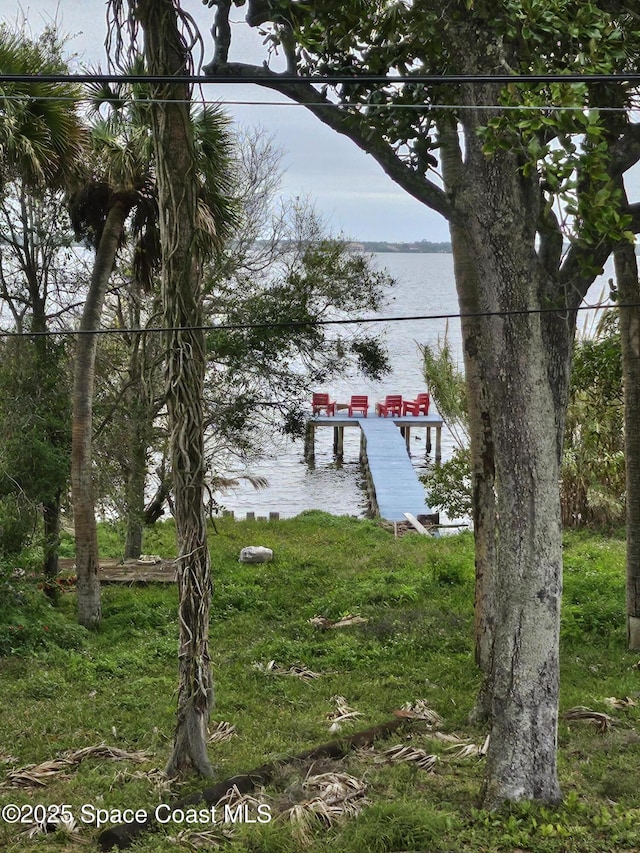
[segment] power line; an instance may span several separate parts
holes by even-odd
[[[201,331],[205,332],[262,330],[293,328],[310,328],[326,326],[359,325],[400,322],[446,320],[469,318],[482,318],[539,315],[553,313],[562,315],[578,311],[596,310],[606,308],[640,308],[640,303],[598,303],[594,305],[582,305],[575,308],[564,307],[457,313],[421,315],[322,320],[243,323],[211,324],[192,326],[174,327],[104,328],[88,330],[52,330],[36,332],[14,332],[0,331],[0,338],[29,338],[92,335],[153,334],[177,332]]]
[[[439,110],[471,112],[492,109],[496,110],[538,112],[542,111],[624,113],[638,112],[640,108],[632,105],[619,107],[578,105],[574,106],[549,104],[531,105],[504,105],[500,104],[472,105],[430,103],[418,104],[408,104],[392,103],[372,104],[364,102],[327,102],[322,104],[323,108],[327,107],[346,110],[366,108],[373,111],[394,110],[434,111]],[[318,107],[318,102],[244,100],[228,99],[202,99],[198,98],[172,99],[149,97],[150,98],[133,102],[138,106],[149,104],[191,104],[196,107],[200,105],[220,106],[283,107],[301,108]],[[41,102],[60,102],[79,103],[95,101],[94,96],[89,94],[74,96],[69,95],[55,96],[44,96],[25,94],[1,94],[0,101],[21,102],[26,99]],[[115,95],[97,103],[97,106],[108,106],[111,100],[117,101],[119,97]]]
[[[520,83],[534,85],[549,83],[640,83],[640,73],[609,74],[556,73],[535,75],[509,74],[483,75],[425,75],[421,74],[392,76],[367,74],[357,75],[316,75],[305,77],[289,74],[273,73],[267,75],[263,73],[190,75],[133,75],[111,74],[0,74],[0,82],[11,83],[68,83],[73,84],[106,83],[197,84],[253,84],[262,85],[272,83],[293,84],[330,85],[460,85],[467,84],[482,85]]]

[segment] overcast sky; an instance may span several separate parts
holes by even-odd
[[[374,161],[351,142],[326,127],[303,108],[289,102],[282,105],[229,104],[227,108],[235,120],[245,126],[259,126],[272,134],[276,145],[283,150],[283,195],[310,197],[332,230],[354,240],[410,241],[424,239],[437,242],[449,240],[447,223],[438,215],[413,199],[394,184]],[[0,17],[12,27],[25,17],[33,34],[39,33],[46,24],[57,21],[61,32],[69,35],[68,51],[78,54],[78,64],[107,67],[104,43],[106,32],[106,5],[105,0],[8,0],[0,0]],[[234,9],[237,25],[233,27],[232,60],[261,63],[264,56],[260,35],[241,23],[244,9]],[[222,101],[285,101],[276,94],[255,86],[204,86],[205,97]],[[183,6],[197,21],[205,42],[205,63],[211,59],[213,51],[210,30],[214,14],[198,0],[183,0]],[[636,169],[628,183],[629,198],[635,201],[640,193],[640,169]]]
[[[287,104],[282,106],[229,105],[228,110],[241,125],[263,127],[273,135],[276,145],[283,150],[283,194],[287,196],[309,196],[333,232],[357,240],[411,241],[416,240],[448,241],[449,236],[446,222],[396,186],[373,160],[354,145],[326,127],[302,107]],[[25,16],[33,34],[39,33],[46,24],[56,20],[62,32],[71,36],[67,44],[70,53],[77,53],[79,62],[89,66],[100,64],[105,69],[106,0],[22,0],[0,0],[0,17],[11,26]],[[256,86],[205,87],[205,97],[222,100],[269,101],[285,100]],[[239,24],[235,29],[233,59],[261,63],[263,55],[258,34]],[[184,8],[196,18],[205,42],[205,62],[212,58],[212,40],[209,32],[213,19],[213,12],[205,7],[200,0],[183,0]],[[240,22],[243,12],[235,9],[236,18]]]

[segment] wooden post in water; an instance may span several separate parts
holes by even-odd
[[[441,427],[436,427],[436,438],[435,461],[440,463],[441,459],[441,439],[442,431]]]
[[[334,454],[337,458],[342,459],[343,455],[344,439],[344,427],[337,426],[333,428],[333,450]]]
[[[304,451],[304,455],[305,461],[310,461],[314,459],[315,453],[315,427],[312,421],[308,420],[306,425]]]

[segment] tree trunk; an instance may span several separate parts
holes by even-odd
[[[149,431],[153,416],[144,384],[142,359],[140,350],[141,344],[140,335],[135,335],[132,341],[128,372],[129,389],[126,396],[128,432],[128,445],[126,479],[126,501],[127,523],[124,559],[136,559],[140,557],[142,550],[143,533],[145,510],[145,490],[147,471],[147,453],[149,445]],[[136,327],[140,325],[140,312],[136,309],[133,313],[132,321]]]
[[[170,484],[164,471],[159,472],[160,482],[152,498],[146,506],[144,510],[144,525],[151,525],[160,519],[164,513],[164,505],[170,494]]]
[[[554,803],[560,799],[556,760],[559,681],[559,625],[562,576],[562,549],[560,520],[558,430],[564,419],[558,408],[566,394],[554,386],[559,377],[568,377],[569,342],[559,355],[547,346],[548,329],[545,315],[528,312],[541,306],[552,286],[535,252],[538,189],[535,176],[524,177],[515,151],[501,152],[490,159],[484,155],[476,129],[490,117],[484,104],[496,104],[497,93],[488,87],[480,93],[471,88],[466,92],[472,109],[465,116],[465,181],[451,186],[456,212],[451,233],[470,261],[470,273],[457,262],[456,275],[462,310],[487,313],[473,320],[473,336],[464,342],[478,388],[470,390],[478,421],[474,431],[479,474],[492,489],[491,474],[495,465],[495,508],[484,494],[489,524],[495,524],[496,537],[484,539],[494,560],[480,586],[481,619],[486,631],[481,654],[489,670],[477,708],[481,714],[489,710],[491,733],[484,790],[484,803],[491,807],[503,802],[530,798]]]
[[[146,445],[139,443],[135,447],[132,442],[129,457],[129,472],[127,478],[126,490],[127,520],[124,559],[138,559],[142,552],[145,507],[144,506],[144,489],[146,481]]]
[[[619,310],[624,393],[625,449],[626,473],[626,587],[627,637],[629,650],[636,651],[640,649],[640,427],[640,306],[640,286],[635,248],[632,244],[618,246],[614,253],[615,268],[619,300],[622,306]]]
[[[559,686],[559,635],[562,565],[562,549],[555,418],[552,393],[547,380],[544,345],[539,320],[500,319],[492,322],[495,342],[485,354],[487,368],[494,375],[488,386],[495,446],[498,525],[498,541],[494,583],[496,610],[496,624],[490,673],[491,731],[484,795],[485,804],[492,807],[504,801],[531,799],[555,802],[561,799],[556,767],[556,739]]]
[[[470,438],[470,450],[473,499],[473,521],[475,545],[475,618],[474,625],[476,662],[485,676],[471,716],[472,721],[477,722],[487,719],[490,714],[488,684],[495,626],[495,607],[493,601],[492,580],[494,576],[496,524],[494,452],[490,416],[479,370],[478,349],[482,329],[480,317],[476,316],[480,311],[480,286],[474,254],[463,229],[454,218],[450,223],[455,279],[461,317],[462,344],[465,369]],[[447,186],[456,186],[463,176],[464,167],[456,123],[440,121],[439,126],[443,175]]]
[[[202,319],[202,287],[201,248],[198,244],[196,165],[190,109],[190,93],[187,85],[178,83],[156,89],[157,100],[152,114],[159,198],[160,228],[163,263],[162,282],[164,324],[167,329],[167,400],[178,547],[177,574],[179,597],[179,678],[177,719],[173,750],[165,772],[171,777],[194,770],[206,776],[214,775],[207,753],[207,726],[213,699],[213,685],[208,646],[209,615],[211,600],[211,578],[204,500],[205,477],[203,396],[206,359]],[[188,50],[179,32],[176,6],[172,0],[140,0],[136,9],[145,34],[145,54],[150,74],[175,75],[188,73]]]
[[[58,557],[61,511],[61,495],[59,491],[54,499],[43,503],[43,530],[44,552],[44,591],[52,601],[58,601],[59,589],[56,582],[59,570]]]
[[[125,222],[131,207],[131,201],[117,196],[111,205],[96,254],[89,288],[80,324],[75,353],[73,398],[71,479],[76,548],[78,619],[80,624],[88,628],[97,628],[101,618],[100,589],[98,575],[99,561],[94,500],[92,462],[92,419],[97,335],[90,332],[99,327],[104,299]]]

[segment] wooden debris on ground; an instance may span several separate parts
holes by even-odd
[[[569,721],[584,721],[589,722],[595,725],[601,733],[607,732],[609,728],[616,724],[616,720],[608,714],[594,711],[584,706],[578,706],[568,710],[562,714],[562,719]]]
[[[603,700],[606,705],[615,710],[623,710],[632,707],[637,707],[638,703],[629,696],[621,698],[613,697],[608,697]]]

